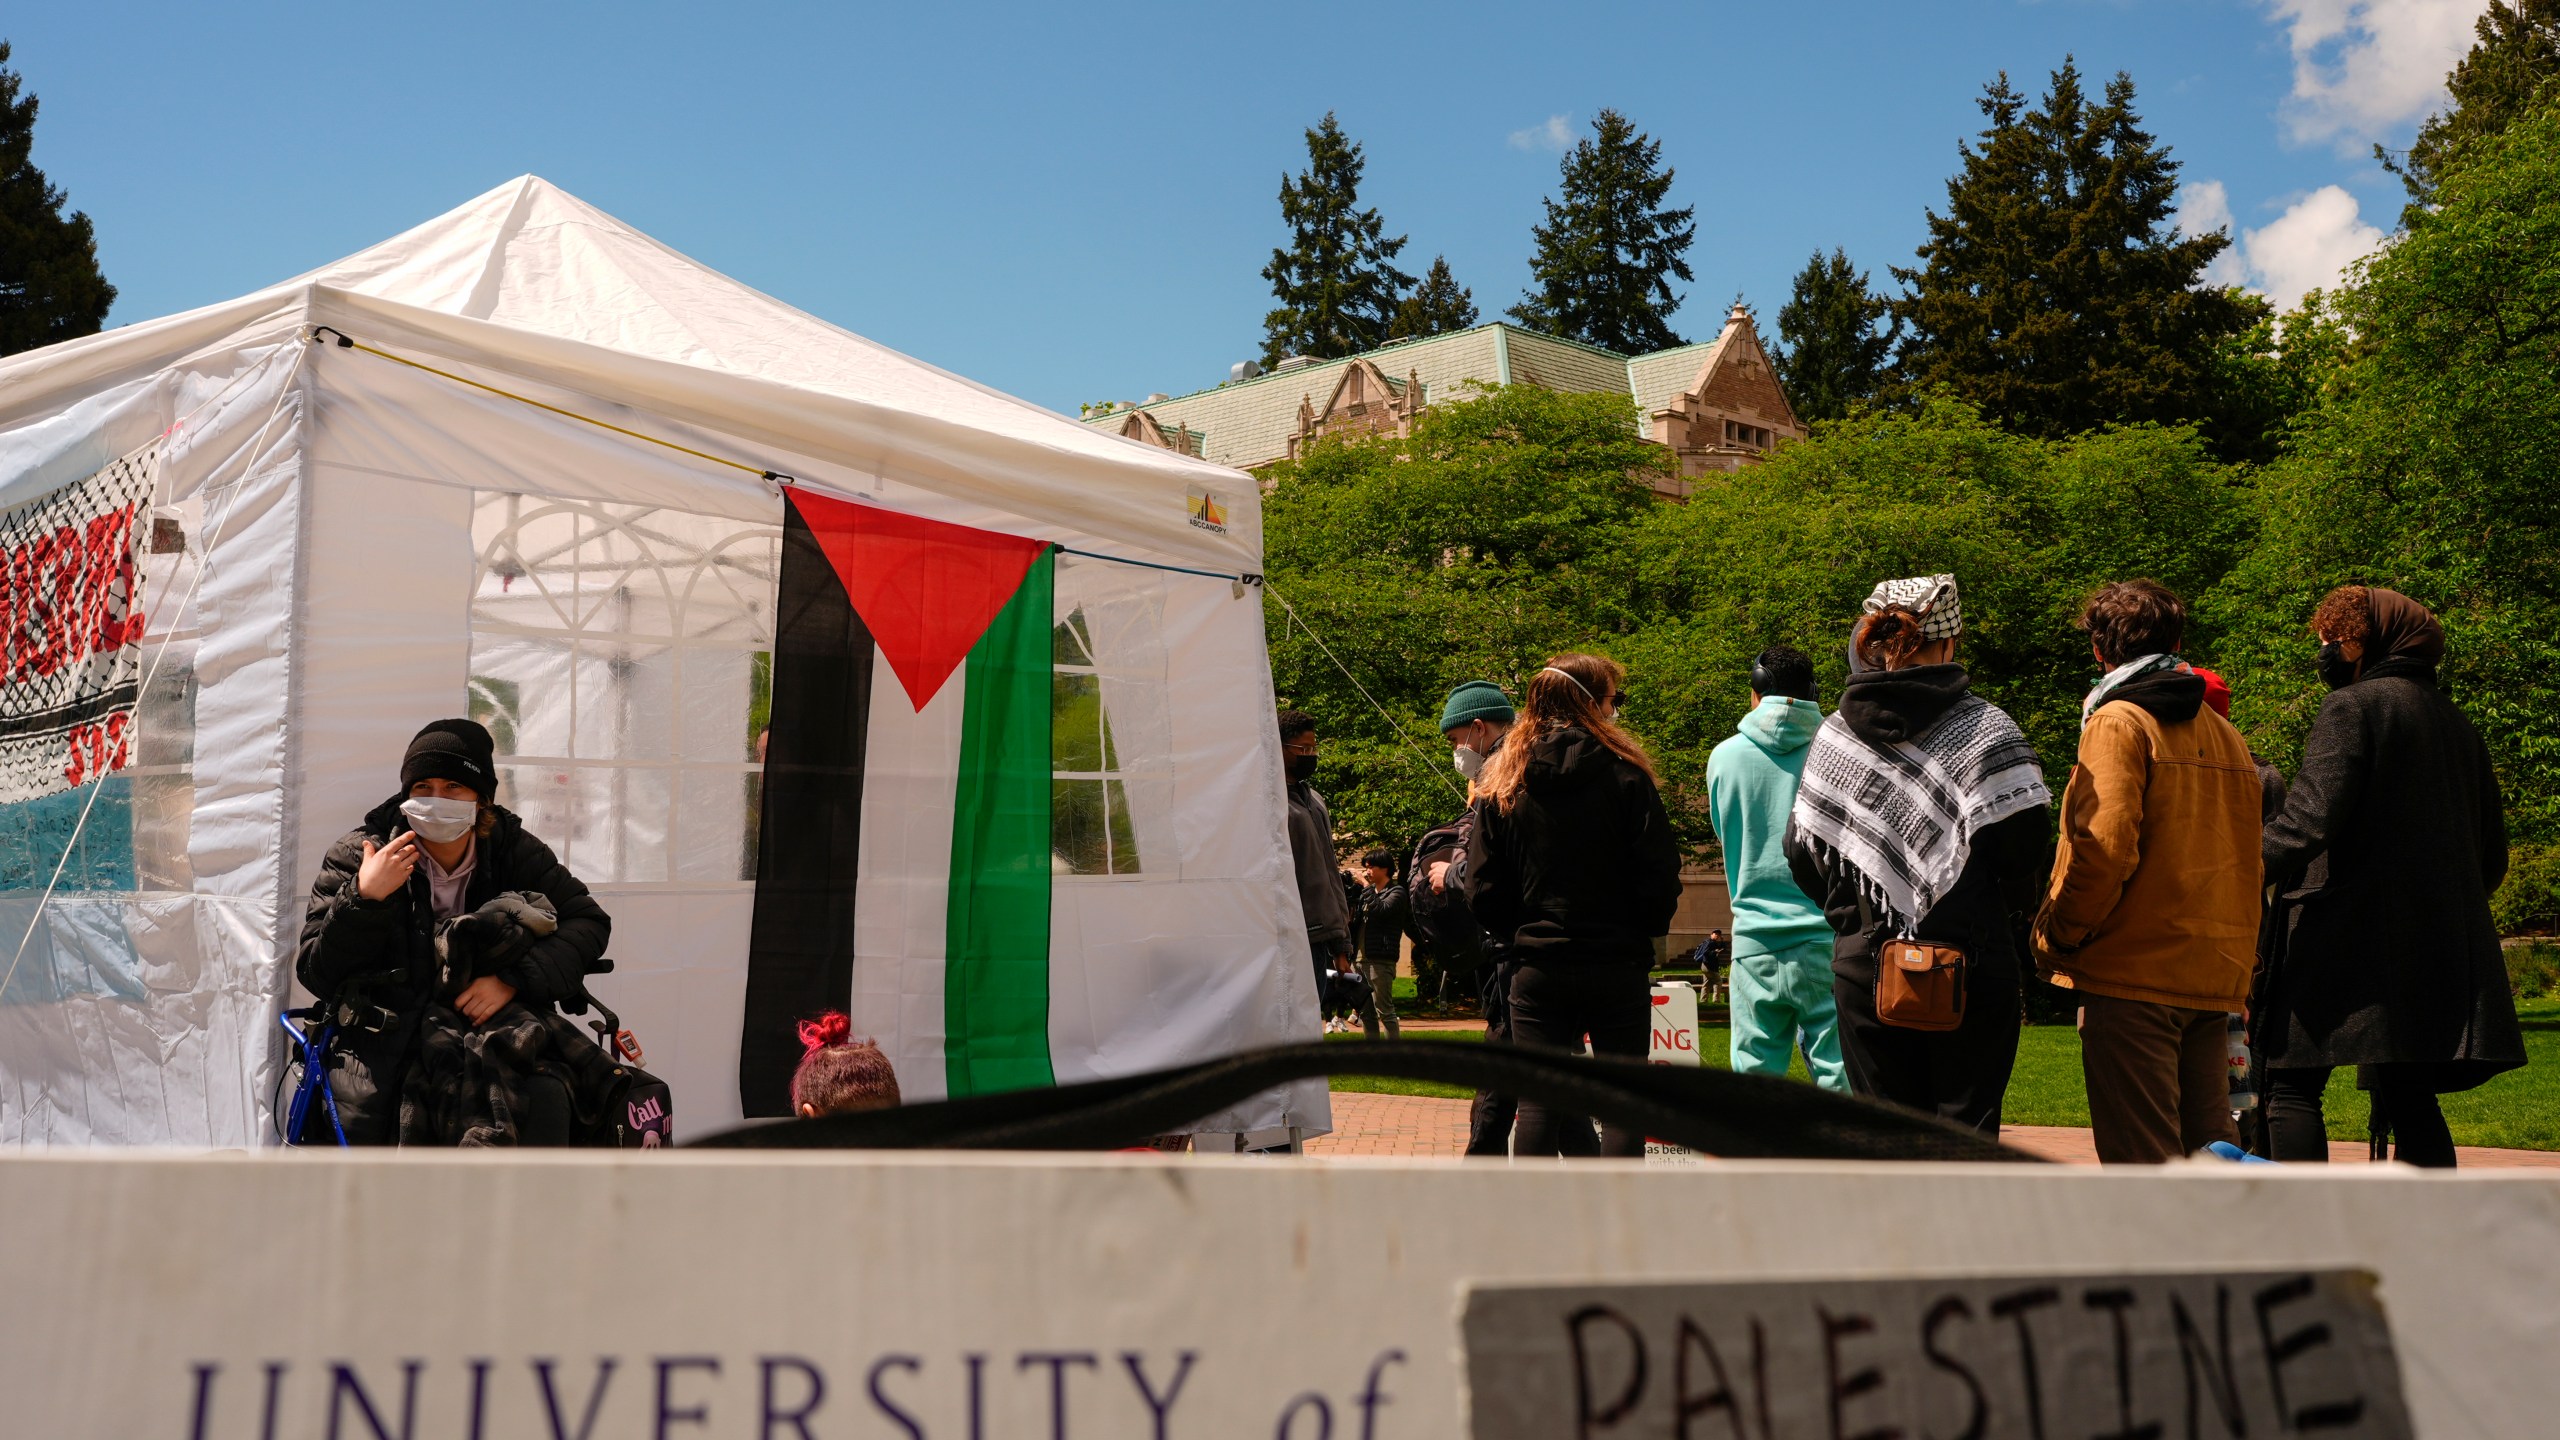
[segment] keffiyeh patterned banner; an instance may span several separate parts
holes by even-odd
[[[158,440],[69,486],[0,514],[0,805],[72,790],[124,767],[130,760],[145,619],[135,553],[148,519]]]

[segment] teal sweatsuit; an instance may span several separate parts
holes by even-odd
[[[1730,975],[1732,1069],[1739,1073],[1784,1075],[1800,1043],[1814,1082],[1837,1092],[1848,1092],[1839,1041],[1831,964],[1833,933],[1820,908],[1794,884],[1781,844],[1810,744],[1823,718],[1819,705],[1809,701],[1767,696],[1711,754],[1707,775],[1712,823],[1722,845],[1734,918]]]

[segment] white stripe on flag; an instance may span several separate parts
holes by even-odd
[[[852,1006],[853,1032],[876,1040],[893,1062],[905,1102],[939,1099],[947,1094],[944,1048],[946,936],[952,843],[966,686],[966,667],[956,671],[920,714],[884,657],[875,653],[864,785]]]

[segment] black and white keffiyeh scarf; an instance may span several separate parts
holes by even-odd
[[[1837,712],[1826,719],[1811,744],[1792,815],[1797,830],[1818,850],[1850,864],[1870,901],[1907,934],[1961,878],[1975,836],[2002,819],[2052,801],[2034,750],[2010,715],[1976,696],[1966,695],[1915,740],[1884,744],[1860,737]]]

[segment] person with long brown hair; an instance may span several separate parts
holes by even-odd
[[[2420,1166],[2452,1168],[2457,1156],[2437,1095],[2472,1088],[2527,1061],[2489,899],[2504,877],[2509,857],[2502,799],[2487,749],[2472,724],[2437,683],[2437,668],[2448,648],[2443,626],[2423,604],[2387,588],[2343,585],[2322,599],[2312,618],[2320,677],[2331,689],[2307,738],[2300,772],[2262,839],[2266,879],[2280,894],[2251,1018],[2253,1043],[2265,1067],[2271,1147],[2277,1160],[2320,1162],[2328,1158],[2322,1097],[2334,1066],[2356,1065],[2372,1095],[2371,1130],[2376,1151],[2395,1138],[2398,1158]]]
[[[1517,721],[1474,781],[1465,881],[1469,905],[1487,932],[1509,946],[1515,963],[1509,998],[1514,1044],[1579,1052],[1587,1035],[1593,1054],[1643,1060],[1650,1050],[1650,974],[1657,939],[1667,934],[1680,894],[1680,857],[1649,756],[1614,719],[1623,698],[1623,667],[1603,657],[1576,653],[1557,656],[1527,680]],[[1522,1101],[1512,1153],[1549,1156],[1580,1148],[1573,1137],[1588,1134],[1588,1121]],[[1604,1156],[1642,1156],[1642,1134],[1603,1125],[1598,1148]]]
[[[2051,802],[2035,752],[2012,718],[1976,694],[1955,654],[1964,625],[1955,578],[1941,574],[1882,582],[1870,595],[1852,642],[1857,666],[1809,749],[1783,845],[1798,886],[1821,906],[1835,934],[1833,977],[1843,1056],[1853,1094],[1894,1102],[1996,1136],[2019,1037],[2021,968],[2013,919],[2034,912],[2044,871],[2044,808]],[[1936,1007],[1879,1003],[1888,950],[1897,960],[1923,959]],[[1919,995],[1905,969],[1892,976],[1904,997]]]

